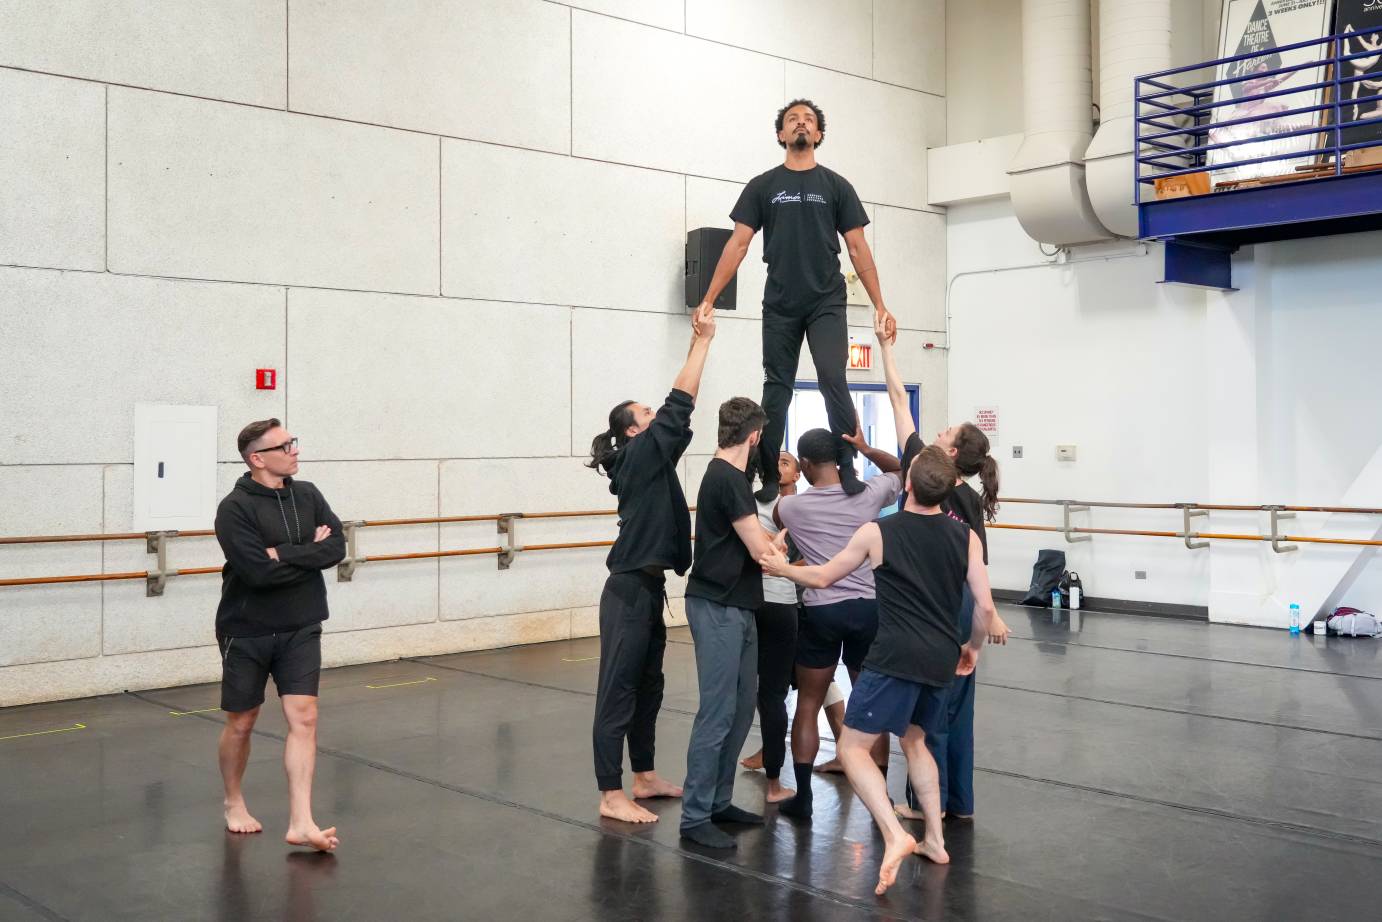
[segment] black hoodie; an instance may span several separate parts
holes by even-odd
[[[610,470],[610,492],[618,497],[619,533],[607,559],[607,567],[612,574],[649,568],[672,569],[679,575],[684,574],[692,562],[690,517],[687,502],[675,469],[692,438],[690,422],[695,400],[685,391],[673,389],[652,423],[619,451]]]
[[[219,505],[215,522],[215,533],[226,558],[221,601],[217,610],[216,627],[217,637],[251,637],[290,632],[328,619],[326,588],[322,571],[338,564],[346,555],[342,525],[319,491],[311,483],[285,478],[283,489],[275,490],[261,485],[246,472]],[[316,528],[322,525],[330,527],[331,535],[321,542],[312,541]],[[279,559],[275,562],[266,551],[274,547]]]

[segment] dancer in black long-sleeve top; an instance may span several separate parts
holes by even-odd
[[[695,311],[690,352],[663,406],[657,410],[633,401],[620,402],[609,413],[609,428],[594,438],[589,465],[610,477],[610,492],[618,497],[619,533],[606,561],[609,575],[600,599],[600,667],[593,727],[594,768],[601,797],[599,812],[604,817],[635,823],[654,823],[658,816],[631,800],[623,791],[622,770],[625,739],[634,776],[633,798],[680,797],[683,789],[659,777],[654,769],[656,720],[662,700],[664,681],[662,666],[667,637],[663,614],[666,569],[683,575],[691,564],[691,524],[687,503],[676,468],[692,437],[690,419],[715,327],[714,309],[703,307]]]
[[[298,441],[275,418],[248,424],[238,436],[237,448],[249,468],[218,507],[214,531],[226,558],[221,601],[216,615],[216,635],[223,662],[221,704],[227,719],[219,743],[219,761],[225,788],[225,822],[231,833],[257,833],[263,827],[248,811],[241,786],[250,752],[250,741],[270,674],[273,678],[289,728],[283,756],[289,785],[290,819],[286,842],[332,852],[339,843],[335,828],[320,829],[312,817],[311,791],[315,762],[322,623],[328,617],[326,589],[322,571],[338,564],[346,554],[341,524],[320,492],[310,483],[292,479],[298,470]]]

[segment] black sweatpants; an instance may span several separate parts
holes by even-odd
[[[666,578],[639,571],[610,574],[600,599],[600,663],[593,729],[594,766],[599,791],[621,789],[624,744],[627,737],[631,768],[636,773],[654,770],[656,721],[664,691],[663,661],[666,644],[666,631],[663,615]]]
[[[768,779],[777,779],[785,760],[788,721],[786,699],[794,665],[798,615],[796,604],[764,603],[755,613],[758,641],[758,680],[757,703],[763,747],[763,766]]]
[[[847,384],[848,338],[846,303],[842,300],[822,304],[804,311],[785,312],[764,305],[762,326],[764,381],[762,406],[768,418],[760,444],[760,469],[770,478],[777,469],[777,456],[784,438],[787,412],[793,395],[803,337],[809,346],[832,432],[838,435],[852,434],[857,426],[857,417]],[[853,457],[853,448],[842,443],[839,461],[849,463]]]

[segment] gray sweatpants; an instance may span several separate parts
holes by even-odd
[[[730,806],[738,758],[752,723],[757,694],[757,638],[755,616],[752,610],[729,607],[698,597],[686,597],[687,618],[693,636],[699,687],[699,704],[689,743],[681,825],[683,829],[708,821],[712,813]]]

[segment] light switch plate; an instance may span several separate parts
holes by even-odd
[[[1056,448],[1056,459],[1059,461],[1068,461],[1072,462],[1076,460],[1076,445],[1058,445]]]
[[[1015,445],[1012,449],[1012,454],[1013,458],[1017,459],[1021,459],[1023,456],[1023,447],[1019,445]]]

